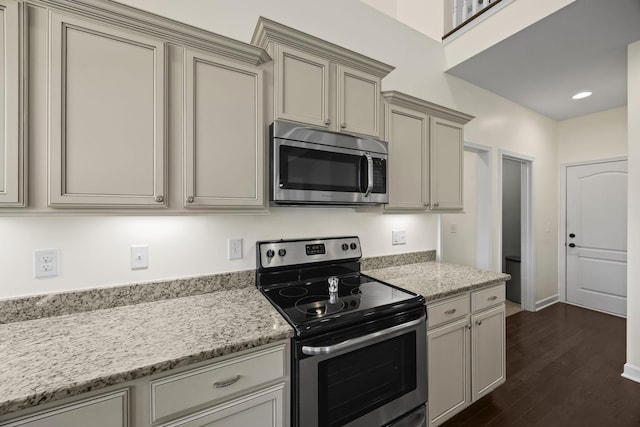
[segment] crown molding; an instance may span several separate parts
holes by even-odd
[[[63,12],[71,13],[126,28],[138,32],[142,32],[169,42],[202,50],[253,65],[259,65],[272,59],[264,49],[220,35],[168,18],[108,0],[26,0],[26,4],[42,7]]]
[[[383,91],[382,95],[387,103],[413,109],[416,110],[461,124],[465,124],[474,118],[474,116],[433,103],[398,91]]]
[[[264,17],[260,17],[257,23],[250,43],[269,51],[273,43],[289,46],[328,60],[370,73],[382,79],[396,68],[353,51],[268,19]]]

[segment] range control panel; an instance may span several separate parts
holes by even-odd
[[[259,268],[267,268],[291,266],[303,264],[349,259],[358,259],[362,257],[359,238],[355,236],[349,237],[342,237],[296,240],[262,241],[256,243]]]

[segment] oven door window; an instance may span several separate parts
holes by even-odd
[[[416,331],[323,361],[318,364],[318,413],[320,426],[341,426],[416,389]]]
[[[366,160],[363,156],[282,145],[280,149],[280,188],[284,189],[301,190],[342,192],[362,192],[366,185]]]

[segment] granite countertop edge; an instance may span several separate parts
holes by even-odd
[[[120,384],[290,338],[293,336],[293,329],[256,289],[221,290],[214,293],[98,310],[0,325],[0,363],[9,366],[0,376],[0,416]],[[219,312],[213,308],[219,300],[225,302],[225,309]],[[234,327],[224,328],[221,322],[233,319]],[[103,330],[98,338],[90,337],[97,328]],[[105,365],[92,367],[96,360]],[[115,356],[109,352],[117,344]],[[189,324],[189,316],[193,316],[193,325]],[[254,315],[249,314],[257,308],[259,313]],[[192,314],[185,307],[193,308]]]

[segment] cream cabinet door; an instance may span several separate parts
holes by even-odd
[[[389,160],[388,164],[389,184],[389,204],[385,206],[386,210],[408,209],[413,210],[427,209],[429,197],[429,179],[428,172],[425,168],[429,161],[429,119],[427,115],[410,109],[386,103],[385,110],[386,123],[385,128],[385,138],[389,144]]]
[[[0,423],[0,427],[84,427],[88,426],[95,427],[129,427],[128,397],[128,389],[115,392],[103,395],[35,414],[5,423]]]
[[[431,117],[431,136],[430,141],[431,157],[430,161],[431,191],[430,197],[432,210],[461,210],[463,206],[463,126],[457,123],[435,117]]]
[[[469,316],[439,328],[428,331],[427,335],[428,361],[428,387],[429,393],[428,404],[429,426],[437,426],[466,406],[471,402],[470,389],[470,379]]]
[[[337,106],[339,130],[347,132],[368,135],[379,139],[381,132],[380,125],[380,79],[374,76],[343,65],[337,65]]]
[[[25,72],[23,59],[24,51],[23,47],[25,26],[23,15],[22,4],[12,0],[0,0],[0,59],[2,63],[0,67],[0,119],[0,207],[9,206],[23,206],[27,203],[24,195],[26,171],[24,136],[22,127],[24,102],[23,91],[23,77]]]
[[[166,207],[165,146],[165,47],[163,42],[148,36],[109,25],[50,12],[50,101],[49,116],[50,136],[49,205],[56,207]]]
[[[276,61],[274,81],[274,90],[275,112],[276,119],[284,119],[324,127],[331,127],[330,112],[330,65],[329,61],[286,46],[276,45],[275,51]]]
[[[231,401],[169,423],[163,424],[162,427],[237,427],[241,426],[262,427],[284,427],[284,398],[285,382],[238,398]]]
[[[264,207],[264,155],[263,84],[262,70],[256,67],[234,63],[205,53],[185,49],[185,128],[186,134],[184,179],[185,187],[184,207]]]
[[[503,303],[496,307],[473,315],[471,320],[472,324],[472,400],[475,401],[492,391],[506,380],[506,367],[505,314],[505,307]]]

